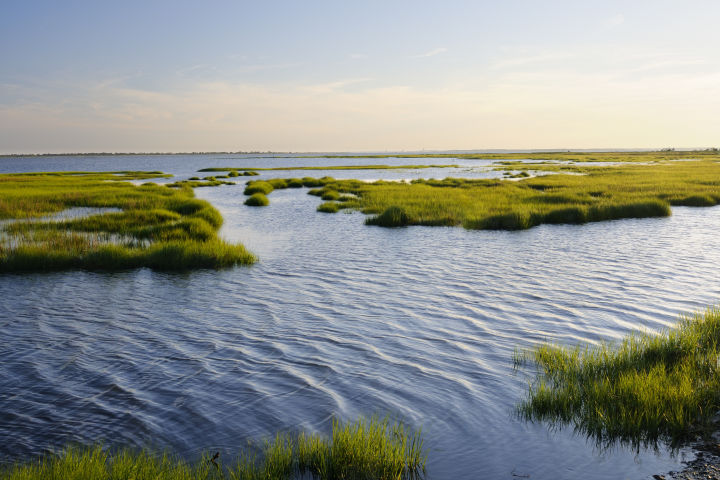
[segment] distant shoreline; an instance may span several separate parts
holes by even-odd
[[[689,148],[598,148],[576,149],[557,148],[549,149],[487,149],[465,150],[395,150],[373,151],[325,151],[307,152],[295,151],[291,152],[259,151],[213,151],[181,152],[76,152],[54,153],[0,153],[0,158],[35,157],[84,156],[162,156],[185,155],[318,155],[343,155],[352,156],[392,154],[416,155],[451,154],[516,153],[585,153],[602,152],[606,153],[621,152],[650,152],[673,151],[691,152],[696,151],[718,151],[718,148],[710,147],[693,147]]]

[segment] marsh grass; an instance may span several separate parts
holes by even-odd
[[[387,227],[400,227],[409,225],[411,223],[410,218],[404,208],[393,205],[387,208],[382,214],[366,219],[366,224]]]
[[[335,213],[339,211],[340,210],[340,206],[341,205],[336,202],[330,201],[329,202],[325,202],[321,204],[317,207],[317,211],[319,212],[330,213]]]
[[[81,268],[96,270],[113,270],[142,267],[166,270],[180,270],[196,268],[217,268],[251,263],[256,259],[241,245],[228,244],[216,236],[223,220],[219,212],[207,202],[194,198],[192,190],[185,184],[173,189],[151,183],[136,186],[123,180],[153,178],[164,174],[140,172],[110,172],[92,173],[70,172],[62,173],[0,175],[0,219],[11,220],[0,228],[0,272],[41,271]],[[77,207],[114,208],[123,210],[58,221],[41,220],[46,216]]]
[[[166,184],[167,187],[176,188],[180,188],[185,187],[189,188],[206,187],[215,187],[225,185],[235,185],[234,182],[223,180],[217,180],[220,178],[229,178],[226,176],[220,176],[216,177],[205,177],[204,179],[200,179],[197,177],[192,177],[187,180],[182,180]]]
[[[402,425],[375,418],[348,423],[333,420],[331,437],[301,433],[297,435],[277,435],[259,445],[260,455],[242,452],[234,465],[225,466],[219,458],[205,454],[198,462],[191,464],[168,454],[155,455],[146,451],[121,450],[113,454],[109,453],[100,446],[88,447],[69,447],[59,454],[46,456],[36,461],[0,467],[0,479],[7,480],[71,479],[79,480],[114,479],[192,480],[217,479],[246,480],[287,480],[295,478],[311,478],[321,480],[398,480],[419,478],[424,475],[426,458],[420,432],[412,432]]]
[[[340,195],[337,191],[330,189],[323,191],[321,198],[323,200],[330,201],[334,201],[340,199]]]
[[[244,191],[244,195],[252,195],[256,193],[261,193],[267,195],[271,193],[274,189],[273,185],[266,181],[258,180],[256,181],[248,181],[248,182]]]
[[[572,175],[559,174],[536,177],[524,177],[519,180],[448,178],[442,180],[422,179],[405,182],[379,181],[369,183],[356,180],[336,180],[330,177],[302,179],[303,185],[310,188],[308,194],[320,196],[325,200],[342,200],[342,208],[352,208],[374,216],[368,220],[367,224],[394,227],[403,225],[460,226],[470,229],[521,230],[544,224],[575,224],[631,218],[665,217],[671,215],[671,206],[712,206],[720,203],[720,158],[677,162],[640,162],[642,155],[632,155],[636,161],[618,166],[576,166]],[[390,214],[400,210],[388,210],[392,206],[405,212],[400,216]]]
[[[457,168],[460,166],[453,164],[451,165],[352,165],[320,166],[295,166],[273,167],[264,168],[260,167],[211,167],[198,170],[200,172],[237,172],[242,171],[255,173],[259,171],[274,171],[297,170],[385,170],[408,169],[446,168]]]
[[[526,420],[547,422],[554,426],[570,425],[603,446],[619,443],[638,448],[642,446],[657,446],[658,442],[664,442],[674,448],[713,430],[715,417],[720,407],[720,309],[712,307],[703,313],[682,317],[676,328],[658,334],[632,334],[618,345],[606,344],[595,347],[565,348],[546,344],[531,351],[516,355],[515,361],[517,368],[532,363],[538,367],[538,378],[530,385],[527,398],[518,407],[518,414]]]
[[[248,206],[254,206],[256,207],[269,205],[269,201],[266,195],[262,193],[254,193],[249,197],[245,200],[244,204]]]

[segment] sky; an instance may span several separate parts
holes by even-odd
[[[359,151],[586,148],[703,148],[720,146],[720,5],[717,0],[553,1],[398,1],[239,1],[127,0],[120,2],[58,0],[3,0],[0,18],[0,153],[249,151]]]

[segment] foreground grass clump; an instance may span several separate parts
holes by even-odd
[[[87,448],[69,448],[59,455],[46,457],[36,462],[0,467],[0,478],[10,480],[61,479],[91,480],[108,479],[196,480],[213,479],[256,480],[288,480],[294,478],[312,478],[320,480],[358,479],[391,480],[417,478],[424,473],[426,457],[423,451],[420,433],[407,431],[402,424],[391,424],[386,420],[372,419],[368,421],[362,420],[352,423],[333,421],[331,438],[302,434],[294,436],[280,435],[262,445],[260,457],[243,452],[234,466],[223,466],[221,459],[206,455],[193,465],[167,455],[155,456],[143,451],[123,450],[113,455],[104,452],[101,447]]]
[[[113,270],[142,267],[164,270],[178,270],[198,268],[216,268],[252,263],[255,259],[243,246],[226,243],[216,235],[223,221],[219,212],[207,202],[194,198],[193,190],[184,185],[177,189],[149,183],[138,186],[123,180],[134,180],[166,176],[156,172],[60,172],[62,173],[0,175],[0,219],[7,220],[0,228],[0,272],[41,271],[81,268],[96,270]]]
[[[539,368],[539,377],[530,387],[527,399],[519,405],[518,410],[524,419],[543,421],[559,426],[568,424],[605,446],[617,442],[635,447],[654,445],[661,441],[675,447],[711,431],[714,418],[720,408],[720,309],[712,308],[703,313],[682,318],[677,328],[658,335],[631,335],[618,346],[603,346],[570,349],[546,345],[516,358],[517,366],[532,361]]]

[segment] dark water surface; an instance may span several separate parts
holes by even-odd
[[[588,479],[640,479],[678,467],[683,455],[671,457],[665,452],[601,451],[570,430],[552,431],[542,424],[527,424],[513,417],[513,407],[523,398],[532,372],[513,372],[512,352],[546,340],[570,344],[615,340],[634,330],[656,330],[672,325],[679,315],[719,302],[720,294],[716,267],[720,262],[720,208],[674,208],[672,218],[626,220],[575,226],[543,226],[520,232],[467,231],[460,228],[417,227],[390,229],[364,226],[362,213],[321,214],[314,211],[320,201],[301,188],[272,192],[269,208],[245,208],[241,185],[196,190],[197,195],[212,202],[225,217],[224,238],[242,242],[261,259],[252,267],[178,274],[159,273],[144,269],[117,273],[74,272],[0,276],[0,458],[19,459],[70,443],[103,440],[108,445],[135,445],[169,448],[192,459],[204,450],[221,449],[229,459],[249,440],[258,440],[280,431],[328,431],[333,416],[348,420],[377,413],[421,427],[429,455],[428,472],[431,479],[477,478]],[[496,175],[475,167],[488,162],[424,159],[343,160],[339,159],[277,159],[211,155],[205,156],[52,157],[0,159],[0,171],[151,169],[165,171],[185,178],[208,166],[338,165],[344,163],[462,163],[464,168],[451,170],[271,172],[253,178],[330,175],[339,178],[401,178]]]

